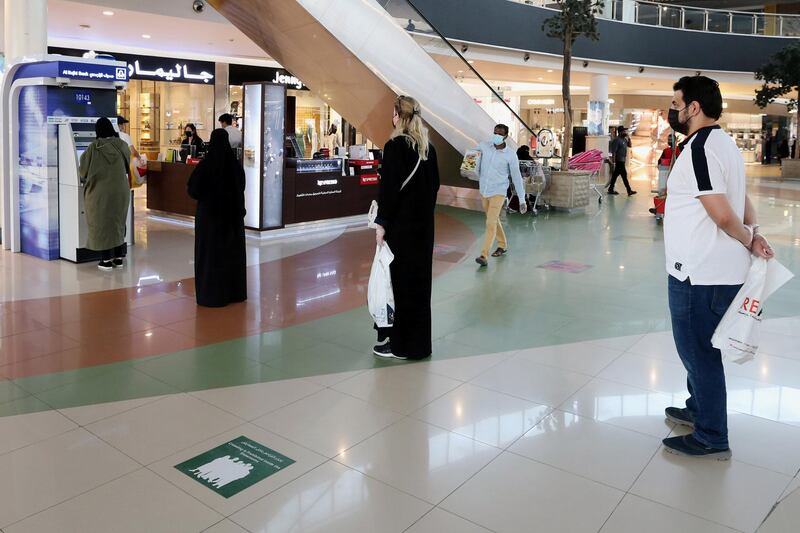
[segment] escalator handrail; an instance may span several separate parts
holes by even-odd
[[[491,92],[513,115],[528,131],[534,137],[538,136],[536,133],[504,99],[456,48],[417,7],[412,0],[404,0],[438,36],[456,55],[478,78]]]

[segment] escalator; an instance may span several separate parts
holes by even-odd
[[[431,26],[410,0],[208,0],[218,11],[273,58],[300,79],[368,138],[380,145],[387,140],[392,132],[392,106],[397,94],[409,95],[417,99],[423,107],[423,115],[431,130],[431,141],[435,145],[442,169],[442,184],[468,186],[456,174],[463,152],[490,136],[495,122],[452,77],[410,35],[427,35],[442,42],[449,54],[461,61],[465,71],[473,73],[510,112],[527,128],[494,88],[488,84],[450,43]]]

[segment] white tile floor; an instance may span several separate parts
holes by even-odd
[[[118,531],[243,533],[296,531],[433,533],[504,531],[576,533],[756,533],[790,533],[800,520],[800,372],[800,318],[765,322],[765,332],[782,336],[771,345],[774,352],[742,367],[729,366],[729,421],[733,460],[726,462],[684,459],[664,453],[659,440],[674,431],[663,419],[663,409],[685,399],[685,376],[668,334],[626,337],[509,353],[487,355],[175,395],[0,418],[0,528],[6,533],[53,531],[89,533]],[[242,434],[295,460],[294,464],[230,498],[223,498],[175,469],[175,465]],[[758,530],[774,505],[782,499],[766,524]]]

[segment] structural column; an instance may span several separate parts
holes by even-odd
[[[608,76],[604,74],[595,74],[591,78],[587,117],[588,125],[587,150],[598,149],[605,153],[608,151],[608,144],[609,140],[607,131],[608,103],[609,96],[608,91]]]
[[[6,64],[15,62],[25,57],[44,56],[47,52],[47,0],[5,0],[4,13],[4,49]]]
[[[214,121],[216,127],[216,120],[222,113],[230,113],[230,100],[229,69],[229,63],[215,63],[215,92],[214,96],[215,100]]]

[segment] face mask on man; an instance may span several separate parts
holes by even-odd
[[[499,146],[504,144],[505,142],[505,136],[498,134],[494,134],[493,137],[493,143],[495,146]]]
[[[668,121],[670,126],[674,131],[683,135],[687,135],[689,128],[688,122],[680,122],[680,112],[686,109],[685,106],[682,110],[673,109],[669,109],[668,116]]]

